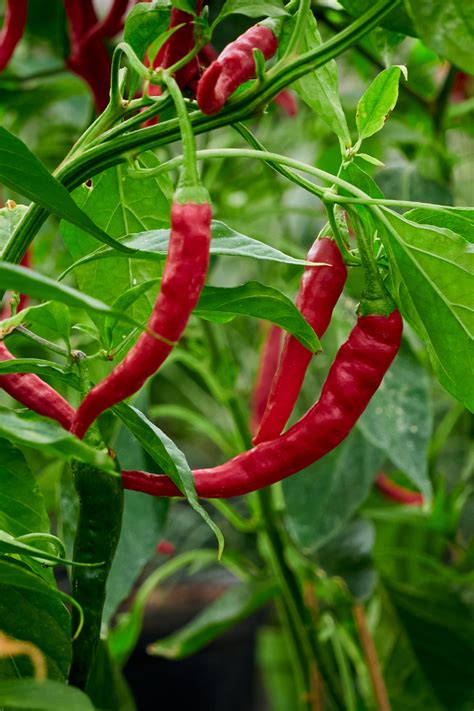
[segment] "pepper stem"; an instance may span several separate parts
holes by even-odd
[[[170,76],[167,71],[161,71],[162,79],[167,88],[176,108],[183,147],[183,160],[181,174],[178,186],[178,190],[175,196],[175,201],[183,203],[190,202],[201,203],[208,202],[209,198],[206,190],[201,184],[199,173],[197,167],[196,148],[195,139],[192,127],[188,114],[183,96],[174,78]]]
[[[359,307],[359,314],[363,316],[371,314],[376,314],[389,315],[395,307],[394,303],[385,288],[375,259],[373,253],[372,242],[367,233],[363,221],[353,208],[350,212],[351,220],[353,224],[362,265],[365,275],[365,283]]]

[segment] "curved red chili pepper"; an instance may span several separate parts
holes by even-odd
[[[206,70],[199,81],[197,89],[197,102],[202,112],[206,114],[214,114],[221,110],[228,99],[239,86],[256,75],[253,49],[259,49],[267,60],[274,55],[279,44],[271,29],[263,25],[255,25],[227,46],[215,61]]]
[[[376,478],[375,483],[376,487],[385,498],[402,504],[422,506],[424,502],[423,495],[420,493],[409,490],[402,486],[395,483],[384,473],[380,473]]]
[[[0,386],[13,398],[26,407],[41,415],[52,418],[60,423],[65,429],[69,430],[74,419],[75,411],[63,397],[54,389],[34,374],[28,373],[13,373],[0,376]],[[12,360],[14,358],[2,340],[0,341],[0,361]]]
[[[226,498],[246,494],[279,481],[303,469],[324,456],[342,442],[352,429],[372,398],[399,349],[402,332],[402,318],[396,309],[388,316],[374,314],[360,316],[348,339],[340,348],[332,365],[318,401],[300,420],[278,439],[262,443],[215,468],[194,471],[194,477],[197,493],[203,498]],[[122,471],[123,487],[159,496],[183,496],[167,476],[135,471]]]
[[[281,345],[283,333],[280,328],[272,324],[266,338],[262,349],[257,376],[252,396],[252,406],[250,422],[250,427],[252,432],[256,432],[260,423],[266,407],[271,390],[274,377],[277,370],[280,357]]]
[[[175,202],[171,208],[171,232],[168,255],[165,264],[160,291],[148,324],[149,328],[157,337],[143,333],[124,359],[112,371],[109,375],[88,393],[78,409],[72,431],[81,439],[93,421],[104,411],[138,391],[149,377],[153,375],[167,357],[185,329],[190,315],[196,305],[205,281],[209,261],[210,231],[212,213],[210,205],[193,203],[182,204]]]
[[[18,43],[23,35],[26,24],[27,14],[28,0],[8,0],[6,7],[5,17],[2,30],[0,34],[0,72],[6,67],[10,60]]]
[[[307,261],[324,263],[329,266],[306,267],[302,279],[296,305],[321,339],[330,322],[333,310],[342,292],[347,276],[347,270],[337,245],[332,239],[325,237],[314,242],[307,256]],[[258,431],[254,440],[254,444],[276,438],[281,432],[290,416],[302,386],[305,374],[313,354],[307,349],[293,336],[286,334],[278,369]]]

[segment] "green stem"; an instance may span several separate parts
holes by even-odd
[[[317,48],[301,56],[291,64],[279,69],[263,83],[250,92],[245,92],[229,102],[219,114],[209,117],[197,112],[190,115],[195,135],[242,120],[253,115],[261,106],[266,104],[286,86],[338,56],[378,25],[381,19],[398,4],[400,0],[380,0],[373,8],[359,18],[342,32]],[[89,149],[61,166],[54,176],[70,190],[74,189],[84,181],[108,168],[125,161],[127,152],[132,151],[143,151],[171,143],[179,138],[179,128],[177,119],[172,119],[151,127],[143,128],[125,136],[120,136]],[[19,262],[36,234],[48,215],[48,211],[34,203],[29,209],[11,236],[3,252],[4,261]]]
[[[283,61],[291,60],[297,53],[305,32],[305,25],[307,21],[308,12],[311,10],[311,0],[300,0],[299,6],[296,12],[296,21],[291,36],[284,53]]]
[[[46,339],[45,339],[31,331],[22,325],[15,329],[15,333],[21,334],[23,336],[33,341],[37,344],[52,352],[54,352],[62,356],[67,359],[69,358],[70,354],[68,350]]]
[[[259,517],[255,514],[250,518],[245,518],[238,513],[233,506],[224,499],[213,499],[209,502],[234,526],[234,528],[244,533],[251,533],[256,531],[259,525]]]

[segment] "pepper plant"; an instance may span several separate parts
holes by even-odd
[[[85,710],[137,708],[122,673],[140,638],[147,602],[157,589],[181,579],[196,580],[204,569],[229,571],[229,587],[186,625],[149,646],[149,654],[179,660],[197,652],[256,611],[266,609],[257,644],[258,667],[271,709],[322,710],[471,709],[470,661],[473,651],[473,458],[470,443],[474,402],[472,339],[474,210],[472,206],[473,20],[471,8],[425,0],[313,2],[306,0],[128,2],[117,0],[96,7],[92,0],[6,1],[0,44],[0,173],[3,206],[0,210],[0,285],[3,302],[0,324],[0,707]],[[190,516],[193,531],[182,536]]]

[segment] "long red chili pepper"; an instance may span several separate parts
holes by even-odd
[[[250,430],[255,433],[258,428],[265,410],[272,387],[273,379],[277,370],[280,357],[282,338],[282,329],[272,324],[267,335],[262,349],[257,376],[252,396],[252,405],[250,423]]]
[[[389,315],[370,314],[359,318],[348,339],[340,348],[332,365],[318,401],[303,417],[284,434],[275,440],[262,443],[215,468],[194,471],[196,490],[202,498],[225,498],[246,494],[279,481],[303,469],[324,456],[338,445],[348,435],[376,391],[399,349],[402,331],[402,320],[399,311],[395,310]],[[166,476],[134,471],[122,471],[123,487],[159,496],[181,496],[182,494]]]
[[[43,416],[49,417],[57,421],[66,429],[70,429],[76,412],[63,397],[54,389],[34,374],[28,373],[13,373],[0,376],[0,386],[13,398],[23,405]],[[0,341],[0,361],[12,360],[14,358],[2,340]]]
[[[171,213],[171,236],[161,284],[161,289],[148,324],[149,328],[157,337],[143,333],[124,359],[112,371],[109,375],[89,392],[79,407],[73,427],[73,433],[82,438],[91,423],[104,411],[138,391],[149,377],[154,374],[166,358],[186,327],[190,315],[197,303],[205,280],[209,261],[211,210],[209,203],[198,204],[191,202],[184,204],[174,202]]]
[[[347,276],[347,270],[336,243],[327,236],[314,242],[307,256],[307,261],[324,263],[329,266],[305,267],[296,304],[315,331],[320,339],[330,323],[333,310],[342,292]],[[302,385],[305,374],[313,354],[301,344],[295,337],[288,334],[285,338],[278,368],[271,391],[254,443],[258,443],[276,438],[282,431],[293,409]]]
[[[255,25],[227,46],[215,61],[206,70],[199,81],[197,91],[197,102],[202,112],[206,114],[214,114],[222,109],[227,100],[238,87],[255,75],[255,64],[253,50],[258,48],[267,60],[273,56],[277,50],[278,44],[276,37],[269,27],[262,25]]]
[[[28,0],[8,0],[6,7],[5,17],[3,27],[0,36],[0,72],[6,67],[10,60],[18,43],[23,35],[26,24],[27,14]]]
[[[402,486],[395,483],[384,473],[380,473],[376,478],[375,483],[376,487],[385,498],[402,504],[411,505],[423,505],[424,499],[421,493],[409,490]]]

